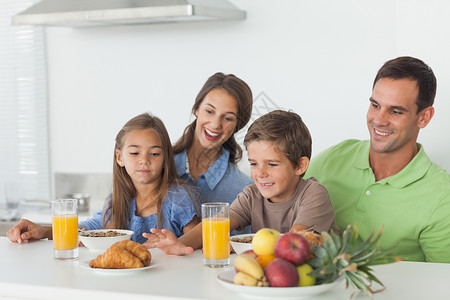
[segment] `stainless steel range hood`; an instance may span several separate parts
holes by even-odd
[[[31,25],[64,26],[78,27],[85,26],[131,24],[175,22],[196,21],[225,20],[240,20],[245,19],[246,15],[245,11],[239,10],[226,0],[42,0],[24,11],[12,17],[12,25]]]

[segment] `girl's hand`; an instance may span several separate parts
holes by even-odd
[[[189,247],[180,242],[176,237],[170,230],[164,229],[161,230],[153,228],[149,231],[154,234],[147,233],[143,233],[143,236],[148,239],[143,245],[150,249],[153,248],[158,248],[167,254],[174,255],[181,255],[192,254],[194,250],[192,247]]]
[[[22,219],[16,223],[6,234],[10,241],[21,244],[22,243],[27,243],[29,240],[36,239],[52,238],[52,226],[45,226],[36,224],[26,219]]]

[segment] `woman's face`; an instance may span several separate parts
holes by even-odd
[[[195,113],[197,117],[195,132],[195,136],[201,145],[203,147],[208,149],[219,148],[229,139],[234,132],[237,124],[238,106],[236,99],[223,89],[212,89],[205,97]]]

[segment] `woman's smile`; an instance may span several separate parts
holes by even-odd
[[[214,132],[206,128],[204,129],[205,137],[205,138],[211,141],[214,141],[219,139],[222,135],[222,134]]]

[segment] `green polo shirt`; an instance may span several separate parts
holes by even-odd
[[[430,161],[419,143],[419,152],[409,164],[397,174],[376,182],[373,172],[369,164],[369,141],[347,140],[326,150],[318,155],[313,159],[304,178],[314,177],[327,188],[335,211],[337,224],[342,232],[350,224],[357,224],[362,239],[366,238],[372,230],[378,232],[384,224],[384,230],[380,243],[382,248],[386,249],[398,244],[394,251],[395,254],[411,261],[450,262],[450,177],[445,170]]]

